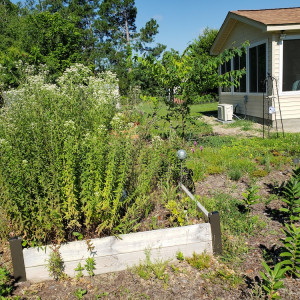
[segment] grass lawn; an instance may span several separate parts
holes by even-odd
[[[214,103],[197,104],[191,105],[191,115],[194,116],[201,116],[202,113],[215,113],[217,112],[218,102],[212,102]],[[151,103],[145,103],[145,102],[138,105],[138,109],[139,109],[145,113],[149,113],[150,114],[154,112],[154,105]],[[164,103],[160,103],[158,107],[158,114],[161,115],[165,115],[167,112],[167,107]]]

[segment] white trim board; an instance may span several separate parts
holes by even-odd
[[[177,252],[180,251],[186,256],[191,256],[193,252],[200,253],[206,251],[212,254],[212,242],[211,225],[208,223],[199,224],[181,227],[163,229],[120,235],[119,238],[113,237],[100,238],[91,240],[94,247],[93,254],[96,264],[95,274],[119,271],[138,265],[140,261],[145,259],[145,250],[150,248],[151,254],[151,259],[159,258],[165,260],[175,258]],[[49,274],[47,268],[47,260],[52,249],[48,246],[43,249],[39,248],[34,248],[24,249],[23,253],[27,280],[35,282],[52,279]],[[61,245],[59,250],[65,265],[65,272],[68,276],[72,277],[76,276],[75,269],[80,261],[82,267],[85,263],[85,259],[91,256],[87,249],[87,245],[85,241],[76,241]]]

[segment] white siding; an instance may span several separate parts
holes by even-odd
[[[237,47],[247,40],[249,41],[250,45],[264,40],[268,40],[268,52],[267,57],[268,61],[267,64],[268,66],[267,71],[278,80],[278,85],[280,84],[281,70],[280,62],[281,56],[280,38],[280,33],[274,33],[264,32],[247,24],[238,21],[233,28],[223,46],[222,51],[233,47]],[[282,112],[282,119],[300,119],[300,95],[288,95],[280,95],[280,104]],[[246,104],[247,115],[260,118],[263,118],[263,98],[262,94],[248,94],[248,101]],[[220,103],[226,103],[235,105],[238,104],[238,113],[244,114],[245,112],[244,94],[228,93],[220,93]],[[277,118],[279,118],[279,106],[276,100],[275,105],[277,113]],[[300,30],[296,32],[285,32],[287,35],[292,34],[300,34]],[[274,85],[273,92],[276,96],[277,94],[276,84]],[[269,91],[270,95],[273,91]]]

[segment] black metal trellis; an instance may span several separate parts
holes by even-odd
[[[275,117],[275,121],[277,137],[279,137],[277,112],[278,113],[279,110],[279,112],[283,138],[284,136],[284,131],[280,101],[278,85],[278,80],[273,76],[269,73],[268,72],[267,76],[264,81],[263,104],[263,138],[265,138],[265,127],[267,126],[267,133],[269,138],[270,136],[270,128],[271,128],[273,124],[273,120],[272,116],[274,113]],[[278,105],[278,111],[277,110],[277,103]],[[267,124],[266,123],[267,120]]]

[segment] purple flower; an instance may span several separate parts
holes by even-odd
[[[195,150],[193,147],[191,150],[194,154]]]
[[[202,153],[203,150],[203,146],[201,144],[200,149]]]
[[[195,148],[197,145],[197,141],[195,141],[194,144]]]

